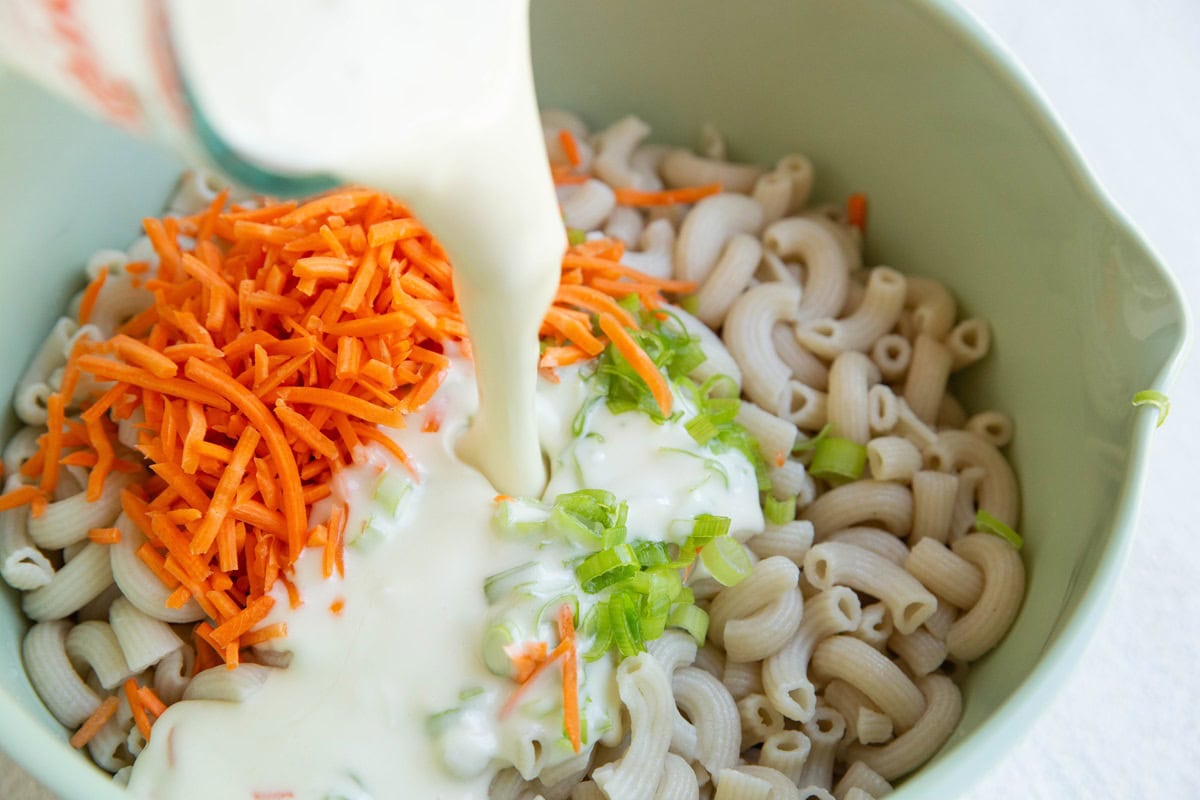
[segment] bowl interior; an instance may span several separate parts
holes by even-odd
[[[895,796],[952,796],[995,759],[1029,721],[1077,654],[1103,602],[1130,533],[1149,419],[1128,407],[1133,392],[1163,384],[1185,339],[1185,314],[1172,281],[1086,175],[1057,127],[1000,53],[952,7],[923,2],[761,0],[749,11],[739,4],[672,0],[613,0],[602,4],[534,2],[534,65],[542,104],[577,109],[595,126],[634,112],[653,125],[655,139],[693,144],[704,121],[726,133],[732,157],[769,162],[789,152],[804,152],[817,164],[817,199],[839,199],[851,190],[870,193],[869,261],[944,280],[959,298],[963,312],[992,322],[994,347],[987,360],[958,379],[969,410],[1001,409],[1017,421],[1010,453],[1022,481],[1029,590],[1021,615],[1004,643],[974,667],[965,684],[965,718],[946,749]],[[125,246],[137,234],[139,217],[158,212],[179,167],[173,160],[65,109],[14,77],[0,75],[0,236],[8,244],[0,269],[0,396],[8,397],[27,360],[81,280],[80,266],[95,248]],[[119,798],[94,769],[69,753],[63,733],[37,701],[20,667],[20,638],[25,627],[15,595],[4,587],[0,603],[0,744],[66,798]],[[16,421],[7,411],[0,425],[0,440],[12,434]]]

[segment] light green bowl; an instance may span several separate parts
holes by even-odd
[[[1153,414],[1130,409],[1130,397],[1141,388],[1165,388],[1187,338],[1186,312],[1171,276],[1097,186],[1043,101],[1008,55],[949,1],[761,0],[751,3],[620,0],[592,3],[551,0],[534,4],[535,62],[543,105],[575,108],[600,125],[632,111],[653,124],[657,138],[692,143],[702,122],[710,122],[726,134],[734,157],[768,162],[792,150],[806,153],[816,162],[820,197],[839,198],[856,189],[871,194],[868,260],[943,279],[956,291],[966,314],[985,316],[993,324],[995,349],[959,383],[970,409],[1002,408],[1017,421],[1011,454],[1023,486],[1029,594],[1008,639],[974,668],[966,683],[964,720],[940,755],[907,782],[895,798],[951,798],[971,784],[1028,727],[1071,668],[1102,611],[1132,534]],[[139,217],[158,211],[178,168],[170,159],[68,111],[12,77],[0,78],[0,287],[0,395],[7,397],[24,364],[80,282],[80,265],[94,248],[126,245],[137,232]],[[0,594],[0,747],[69,800],[118,800],[122,794],[66,745],[66,735],[39,704],[23,673],[19,652],[24,623],[14,593]],[[0,438],[14,430],[11,413],[0,427]]]

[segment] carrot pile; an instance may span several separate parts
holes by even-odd
[[[146,538],[136,554],[171,590],[168,606],[197,602],[209,619],[196,625],[197,671],[222,663],[235,667],[242,649],[287,633],[283,623],[262,626],[274,603],[270,590],[282,581],[293,606],[301,602],[288,574],[305,547],[320,548],[324,573],[343,572],[344,508],[335,504],[327,520],[309,526],[313,506],[331,495],[331,479],[339,469],[365,457],[361,446],[377,443],[411,471],[406,455],[378,426],[404,427],[406,414],[421,408],[438,388],[454,346],[470,355],[465,328],[455,300],[452,270],[440,245],[399,201],[377,191],[348,188],[310,200],[253,207],[228,206],[225,194],[194,217],[143,220],[159,260],[156,274],[145,262],[125,267],[153,297],[153,305],[130,319],[108,341],[81,340],[66,363],[61,390],[48,401],[48,431],[21,470],[33,483],[0,496],[0,510],[27,504],[40,516],[55,490],[64,463],[91,468],[86,496],[96,500],[113,474],[141,469],[117,441],[118,424],[132,425],[150,476],[121,493],[122,510]],[[555,369],[596,356],[611,342],[646,382],[665,414],[672,398],[666,380],[628,331],[637,321],[616,301],[633,293],[652,310],[663,302],[662,292],[690,292],[692,284],[648,277],[620,264],[624,247],[615,240],[594,240],[572,247],[563,258],[560,288],[543,327],[542,375],[556,381]],[[84,293],[79,317],[87,319],[104,289],[105,272]],[[95,529],[90,541],[113,544],[121,539],[117,529]],[[97,394],[76,396],[86,374],[103,388]]]
[[[618,239],[596,239],[570,247],[563,259],[563,269],[554,305],[547,315],[541,331],[544,348],[540,363],[545,378],[556,380],[554,368],[584,361],[602,353],[610,341],[646,383],[664,415],[669,413],[671,406],[671,392],[666,378],[627,331],[638,326],[637,321],[617,300],[635,294],[647,309],[658,309],[663,303],[662,292],[685,293],[695,290],[695,283],[651,277],[621,264],[625,246]]]

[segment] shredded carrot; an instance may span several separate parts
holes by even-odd
[[[252,647],[273,639],[285,637],[287,634],[287,623],[279,622],[245,633],[240,637],[240,641],[243,647]]]
[[[515,708],[521,696],[535,681],[541,674],[560,658],[568,652],[571,646],[571,642],[563,641],[541,661],[518,687],[502,706],[498,716],[502,719],[508,716]]]
[[[337,598],[330,604],[330,611],[335,615],[340,615],[345,607],[345,600],[342,598]]]
[[[169,595],[165,603],[167,607],[174,609],[180,609],[186,604],[191,595],[185,586],[179,586]]]
[[[146,219],[143,224],[159,263],[128,266],[153,302],[104,342],[81,337],[68,356],[60,392],[48,399],[47,430],[19,472],[33,483],[0,495],[0,511],[27,505],[39,516],[54,495],[62,465],[89,468],[87,496],[98,498],[112,472],[137,472],[117,438],[117,425],[141,407],[145,418],[132,426],[150,471],[140,484],[121,491],[122,511],[143,536],[135,554],[168,590],[165,603],[176,610],[194,601],[209,619],[194,628],[197,670],[238,663],[241,649],[287,635],[284,622],[261,626],[274,604],[272,590],[282,582],[293,609],[302,603],[291,571],[305,546],[321,547],[327,574],[344,573],[345,508],[338,504],[328,520],[309,530],[314,505],[330,495],[337,470],[363,458],[362,445],[380,446],[419,480],[417,468],[381,425],[399,428],[437,392],[455,350],[471,357],[451,267],[441,246],[401,203],[372,190],[351,188],[310,199],[249,209],[228,206],[225,195],[188,219]],[[649,385],[661,407],[670,408],[666,381],[628,332],[637,321],[613,299],[636,293],[650,309],[665,301],[661,293],[693,291],[694,284],[648,277],[620,263],[625,247],[616,239],[594,239],[571,248],[562,258],[562,285],[544,326],[543,374],[593,356],[612,342]],[[578,683],[574,635],[561,633],[559,646],[531,661],[522,689],[564,654],[564,691]],[[132,680],[124,687],[143,734],[166,705]],[[625,194],[623,202],[692,202],[720,187],[694,187],[643,196]],[[106,277],[90,282],[80,309],[81,322],[91,315]],[[90,542],[120,542],[116,528],[90,529]],[[421,429],[438,431],[444,409],[431,409]],[[568,136],[562,139],[568,158],[577,165],[579,144]],[[554,170],[559,182],[582,182],[587,176]],[[564,713],[578,722],[578,709],[564,693]],[[81,390],[97,382],[113,384],[99,391]]]
[[[581,158],[577,142],[570,130],[564,128],[559,130],[558,139],[571,167],[576,168],[580,166],[581,162]]]
[[[108,278],[109,270],[103,267],[87,286],[82,296],[78,313],[78,319],[81,325],[89,322],[99,295]]]
[[[113,544],[121,542],[121,533],[120,529],[113,527],[107,528],[94,528],[89,530],[87,535],[90,541],[102,544]]]
[[[63,442],[63,430],[65,426],[65,398],[60,392],[50,396],[47,401],[47,421],[48,431],[43,444],[45,456],[40,484],[41,491],[46,494],[52,493],[57,485],[60,464],[59,460]]]
[[[694,203],[706,197],[720,193],[723,187],[719,182],[704,185],[660,191],[644,191],[628,188],[619,188],[615,190],[616,198],[619,204],[635,206],[661,206],[685,203]]]
[[[81,748],[91,741],[95,736],[114,715],[118,708],[120,702],[116,696],[110,696],[105,699],[80,727],[71,738],[69,743],[74,748]]]
[[[616,319],[606,314],[600,314],[599,325],[619,352],[630,364],[637,373],[646,383],[662,414],[669,415],[672,405],[672,395],[666,379],[654,363]]]
[[[138,695],[142,702],[143,706],[148,712],[156,717],[161,717],[166,710],[166,704],[161,700],[153,689],[148,686],[138,688]]]
[[[0,496],[0,512],[30,504],[39,499],[44,501],[44,495],[36,488],[32,486],[20,486]]]
[[[265,595],[255,600],[237,615],[214,629],[211,634],[214,641],[223,647],[236,640],[265,618],[274,605],[274,598]]]
[[[576,634],[574,623],[574,612],[571,605],[564,603],[559,609],[557,621],[560,641],[569,645],[562,662],[563,686],[564,728],[575,752],[581,752],[581,730],[579,709]]]
[[[503,648],[513,667],[513,679],[518,683],[524,683],[541,663],[546,660],[548,648],[546,642],[540,641],[529,641],[518,644],[514,643]]]
[[[866,195],[862,193],[854,193],[849,196],[847,200],[847,222],[861,231],[865,233],[867,223],[868,199]]]
[[[139,687],[135,679],[131,677],[124,682],[124,692],[131,709],[137,727],[144,739],[149,740],[151,735],[151,725],[138,691]]]

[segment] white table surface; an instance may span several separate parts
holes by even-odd
[[[1067,684],[1024,738],[965,795],[965,800],[1000,798],[1200,798],[1200,675],[1196,657],[1200,626],[1200,526],[1187,524],[1196,517],[1196,504],[1181,501],[1197,495],[1193,468],[1200,462],[1200,430],[1192,416],[1200,400],[1200,368],[1189,361],[1171,392],[1173,414],[1153,442],[1150,470],[1134,544],[1103,624]],[[1191,306],[1200,295],[1200,25],[1200,0],[961,0],[1014,52],[1043,90],[1099,178],[1180,279]],[[0,797],[4,800],[51,800],[0,754]]]

